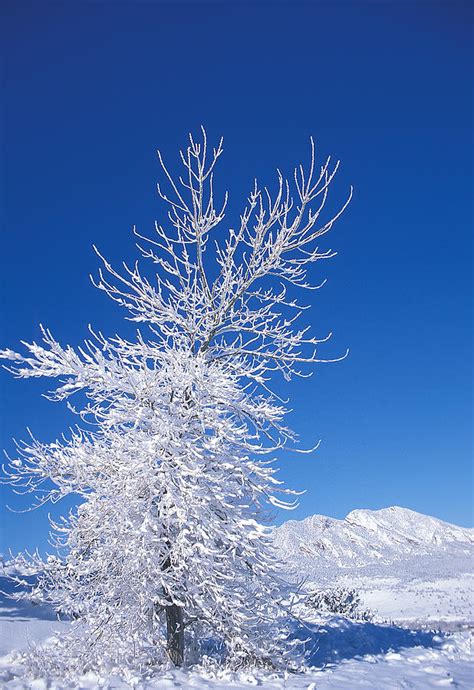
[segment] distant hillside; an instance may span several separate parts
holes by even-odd
[[[473,585],[474,555],[474,529],[459,527],[404,508],[392,507],[376,511],[355,509],[342,520],[316,515],[297,521],[290,520],[274,530],[275,543],[285,568],[293,579],[303,579],[322,586],[352,586],[358,589],[366,605],[374,607],[382,614],[398,620],[418,618],[425,620],[474,621]]]

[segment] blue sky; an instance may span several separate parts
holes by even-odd
[[[351,207],[326,242],[339,256],[316,267],[315,279],[329,278],[325,289],[313,294],[312,324],[317,333],[335,332],[323,353],[330,358],[350,348],[350,357],[340,364],[320,365],[312,378],[277,387],[291,398],[291,423],[308,446],[321,437],[321,449],[313,456],[283,455],[281,475],[292,487],[307,490],[297,510],[276,520],[320,513],[342,518],[351,509],[401,505],[464,525],[472,524],[471,424],[472,348],[472,207],[471,58],[469,2],[172,2],[3,2],[2,37],[5,100],[2,107],[1,346],[16,347],[19,340],[38,338],[38,323],[45,323],[62,343],[79,344],[89,322],[108,333],[129,331],[121,311],[90,285],[88,275],[98,267],[92,243],[113,261],[134,257],[131,225],[147,231],[162,211],[154,188],[159,175],[156,147],[172,160],[188,133],[204,123],[211,138],[226,137],[220,173],[232,196],[229,219],[239,210],[254,177],[271,181],[277,166],[287,172],[308,153],[308,137],[314,135],[322,157],[330,153],[343,161],[333,195],[341,200],[351,182],[356,190]],[[73,421],[65,409],[42,398],[48,381],[17,381],[1,372],[0,446],[12,452],[12,438],[24,438],[26,425],[41,439],[52,440]],[[25,514],[8,513],[4,505],[24,506],[2,486],[0,550],[46,545],[47,509]]]

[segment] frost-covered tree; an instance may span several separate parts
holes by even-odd
[[[185,175],[173,177],[158,154],[168,189],[158,186],[158,193],[167,206],[167,220],[148,238],[135,231],[141,255],[156,266],[151,280],[137,264],[117,270],[97,251],[103,266],[93,283],[128,312],[128,318],[145,326],[132,341],[92,331],[82,348],[63,347],[43,328],[41,344],[26,342],[24,355],[7,349],[0,353],[16,376],[58,378],[51,399],[66,402],[74,395],[79,424],[64,438],[47,444],[33,438],[18,446],[18,454],[6,467],[7,479],[18,491],[34,494],[37,507],[72,494],[78,497],[77,508],[51,526],[57,554],[46,559],[29,555],[39,574],[31,596],[51,602],[73,621],[70,635],[60,637],[46,658],[61,673],[101,669],[143,668],[150,665],[191,663],[213,648],[230,664],[282,662],[287,637],[285,591],[272,550],[266,510],[270,506],[290,506],[269,457],[296,437],[284,424],[285,406],[270,389],[275,371],[288,379],[320,360],[316,350],[321,340],[297,325],[303,310],[290,289],[312,288],[306,276],[309,265],[335,255],[316,246],[350,202],[324,221],[322,214],[338,164],[316,165],[313,141],[309,169],[298,166],[290,183],[278,172],[276,193],[255,184],[237,226],[223,230],[227,197],[216,206],[212,178],[223,144],[209,152],[204,129],[200,143],[191,138],[187,150],[180,153]]]

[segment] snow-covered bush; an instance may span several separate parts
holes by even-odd
[[[337,587],[335,588],[321,589],[317,589],[311,592],[306,598],[304,603],[306,608],[321,613],[329,613],[342,616],[357,621],[371,621],[374,615],[371,610],[363,607],[360,596],[355,589]]]
[[[295,201],[290,194],[290,184],[279,172],[276,197],[255,184],[238,224],[218,235],[215,228],[223,225],[227,196],[217,208],[212,180],[223,142],[209,154],[205,131],[201,143],[192,140],[181,156],[185,176],[173,178],[159,156],[170,192],[158,191],[167,208],[167,228],[156,223],[155,234],[148,238],[135,231],[141,255],[157,268],[150,280],[137,263],[119,272],[97,252],[104,263],[95,285],[126,310],[128,318],[146,327],[131,341],[94,332],[82,347],[61,346],[47,329],[42,329],[42,344],[25,344],[26,354],[4,349],[0,356],[14,362],[10,370],[18,377],[47,377],[60,379],[50,399],[64,402],[79,392],[74,406],[81,422],[67,437],[48,444],[31,437],[7,467],[7,480],[16,488],[35,495],[37,507],[72,494],[78,497],[77,508],[51,526],[58,555],[28,559],[39,574],[31,595],[50,602],[73,619],[70,636],[62,635],[37,663],[50,664],[58,674],[81,673],[91,669],[143,669],[168,664],[192,663],[210,647],[229,665],[285,663],[288,610],[284,584],[279,577],[264,507],[291,507],[268,456],[296,439],[283,422],[285,407],[270,389],[272,374],[280,372],[287,380],[320,359],[315,349],[329,338],[310,336],[307,328],[295,326],[303,308],[289,293],[289,288],[309,288],[307,266],[335,255],[331,250],[320,251],[315,243],[329,231],[348,203],[326,222],[320,219],[337,166],[327,161],[317,168],[313,143],[309,170],[298,167],[294,174]]]

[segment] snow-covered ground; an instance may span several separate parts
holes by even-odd
[[[399,508],[382,511],[355,511],[342,521],[316,516],[300,522],[290,521],[276,530],[275,540],[284,560],[313,587],[343,586],[357,589],[365,605],[376,611],[372,622],[355,622],[342,617],[305,612],[306,625],[298,630],[298,636],[307,639],[311,669],[303,674],[282,676],[267,672],[221,673],[216,676],[203,671],[168,671],[157,677],[130,679],[127,684],[117,678],[100,678],[90,674],[73,684],[51,679],[26,680],[14,652],[46,641],[53,631],[69,624],[56,621],[52,610],[23,602],[15,603],[3,595],[0,600],[0,687],[10,690],[50,690],[136,687],[145,690],[164,690],[175,688],[240,689],[259,686],[272,690],[370,690],[425,690],[448,687],[472,690],[474,681],[471,646],[473,625],[473,530],[461,528]],[[0,589],[11,588],[11,584],[2,578]]]

